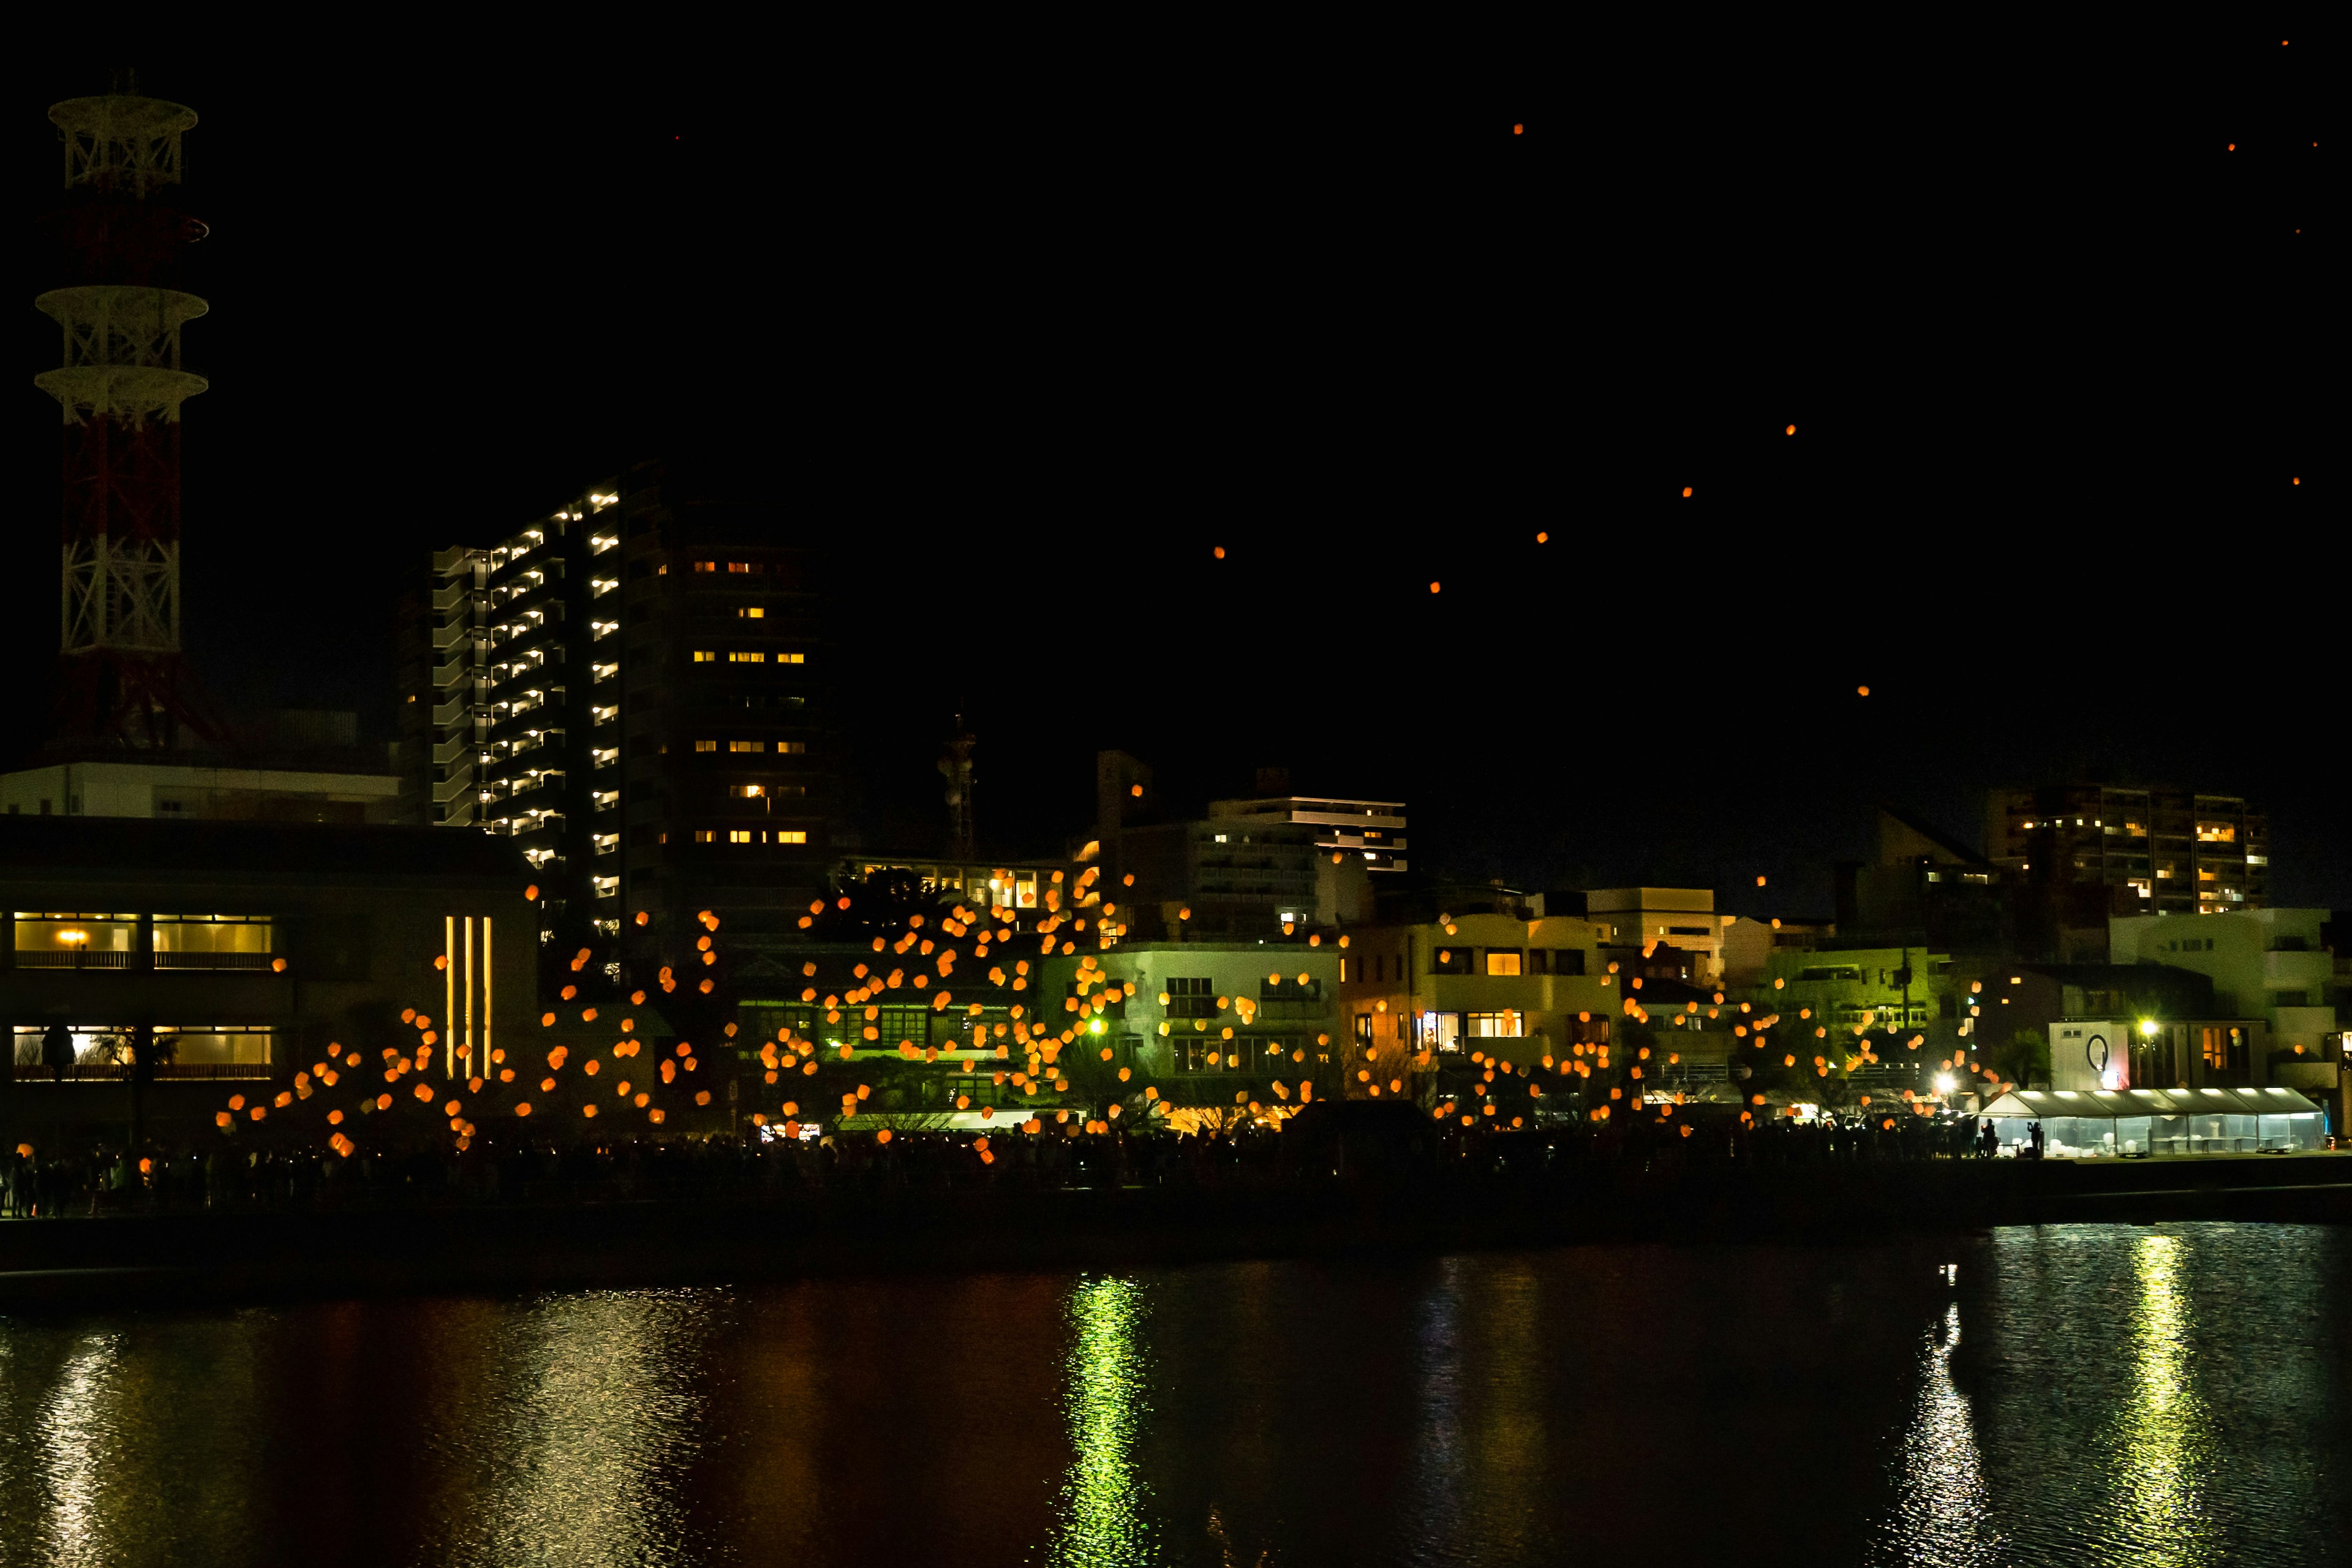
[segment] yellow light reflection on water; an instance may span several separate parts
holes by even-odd
[[[1062,1522],[1055,1542],[1054,1560],[1076,1568],[1113,1568],[1151,1561],[1150,1531],[1139,1506],[1147,1489],[1137,1470],[1134,1449],[1150,1406],[1140,1331],[1148,1309],[1142,1286],[1130,1279],[1107,1278],[1080,1283],[1066,1308],[1075,1338],[1065,1366],[1065,1399],[1074,1459],[1062,1490]]]
[[[2118,1511],[2145,1563],[2193,1564],[2217,1560],[2203,1512],[2200,1478],[2207,1446],[2207,1414],[2189,1376],[2190,1304],[2179,1282],[2183,1246],[2179,1237],[2154,1233],[2137,1238],[2131,1256],[2139,1296],[2130,1338],[2134,1394],[2117,1411],[2124,1463],[2116,1473]]]
[[[467,1568],[528,1563],[662,1568],[707,1561],[707,1543],[693,1536],[687,1472],[703,1440],[705,1403],[698,1374],[717,1293],[693,1290],[632,1290],[554,1295],[529,1304],[483,1352],[475,1377],[495,1395],[469,1394],[452,1400],[453,1428],[443,1438],[453,1484],[442,1503],[450,1519],[450,1533],[429,1548],[433,1559]]]

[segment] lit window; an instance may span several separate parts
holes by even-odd
[[[728,841],[732,844],[748,844],[751,842],[753,836],[751,830],[737,829],[728,831]]]
[[[716,752],[719,743],[716,739],[700,739],[694,742],[694,750],[698,752]]]
[[[799,830],[786,830],[779,832],[776,836],[776,841],[780,844],[792,844],[803,845],[808,842],[807,832]]]
[[[694,650],[691,657],[693,662],[713,662],[717,660],[719,655],[713,650]]]
[[[707,843],[714,841],[715,834],[713,829],[695,829],[693,833],[693,841],[698,843]]]
[[[742,606],[738,609],[739,617],[755,619],[764,618],[764,608],[761,606]]]
[[[698,560],[693,563],[693,570],[698,573],[706,573],[716,572],[716,563],[709,560]]]
[[[1486,973],[1489,975],[1519,975],[1522,972],[1522,954],[1517,951],[1490,951],[1486,955]]]
[[[799,665],[805,663],[805,655],[800,652],[780,653],[775,656],[777,663]]]
[[[761,651],[749,651],[738,650],[728,653],[729,662],[744,663],[765,663],[766,654]]]
[[[758,570],[754,563],[744,562],[730,562],[726,566],[730,574],[749,574]]]
[[[793,754],[804,753],[806,750],[806,742],[798,741],[781,741],[776,743],[776,750],[780,752]]]
[[[1471,1013],[1466,1016],[1466,1034],[1472,1037],[1502,1037],[1514,1038],[1522,1037],[1524,1014],[1514,1010],[1491,1013]]]
[[[765,751],[765,742],[759,740],[732,740],[728,742],[728,748],[730,752],[760,752]]]
[[[757,784],[730,785],[730,794],[731,797],[748,799],[760,798],[765,795],[764,786]]]

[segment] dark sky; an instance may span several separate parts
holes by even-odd
[[[2049,55],[1959,37],[1819,37],[1496,40],[1487,72],[1402,58],[1239,72],[1215,48],[1103,74],[1046,50],[1011,72],[722,37],[554,61],[383,44],[286,72],[255,51],[194,56],[148,38],[15,59],[1,111],[16,209],[29,219],[57,186],[52,99],[101,89],[117,60],[204,117],[186,144],[210,314],[187,331],[189,363],[214,381],[186,414],[186,620],[198,672],[236,703],[353,706],[388,734],[391,602],[436,544],[499,538],[635,456],[709,443],[762,467],[793,528],[829,549],[862,816],[874,834],[937,832],[937,745],[960,706],[981,735],[982,837],[1033,850],[1086,825],[1097,746],[1136,750],[1181,795],[1244,793],[1256,765],[1286,763],[1300,791],[1406,798],[1423,866],[1540,885],[1662,879],[1716,883],[1738,909],[1826,909],[1829,859],[1867,850],[1874,801],[1902,802],[1975,839],[1987,784],[2089,775],[2256,793],[2271,804],[2282,901],[2352,904],[2352,851],[2338,830],[2340,554],[2323,518],[2342,440],[2316,363],[2340,357],[2315,105],[2328,47],[2244,29],[2135,48],[2084,39]],[[57,353],[21,245],[6,611],[12,668],[40,671],[54,637],[55,412],[28,379]],[[37,732],[47,694],[32,679],[8,689],[8,735]]]

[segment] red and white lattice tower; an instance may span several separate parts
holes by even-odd
[[[60,723],[65,742],[147,748],[222,737],[203,714],[184,667],[181,645],[181,405],[208,384],[181,366],[181,326],[207,310],[206,301],[178,288],[187,247],[206,231],[179,204],[182,138],[197,116],[183,105],[135,95],[113,94],[59,101],[47,111],[63,134],[66,201],[43,220],[63,282],[34,301],[63,329],[62,363],[35,379],[60,405],[64,423]]]

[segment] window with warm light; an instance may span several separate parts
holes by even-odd
[[[714,561],[703,560],[698,560],[692,563],[695,573],[712,573],[716,571],[717,564]]]
[[[766,658],[764,651],[751,650],[735,650],[728,653],[728,661],[735,663],[765,663]]]
[[[1505,1037],[1515,1038],[1523,1037],[1524,1013],[1514,1010],[1486,1013],[1474,1012],[1465,1015],[1466,1036],[1475,1038]]]
[[[719,743],[716,739],[698,739],[693,743],[693,749],[698,752],[715,752],[718,749]]]
[[[735,798],[754,799],[762,797],[766,792],[763,785],[757,784],[740,784],[730,786],[730,795]]]
[[[740,606],[737,612],[740,618],[759,619],[764,618],[764,606]]]
[[[698,843],[707,843],[713,842],[715,838],[715,829],[694,829],[693,834],[693,841]]]
[[[728,841],[731,844],[749,844],[754,839],[751,830],[736,829],[728,831]]]
[[[130,914],[16,913],[14,942],[15,961],[18,967],[127,968],[134,944],[137,917]]]
[[[1488,950],[1486,954],[1485,973],[1490,976],[1517,976],[1522,973],[1522,953],[1516,950]]]
[[[775,842],[780,844],[797,845],[805,845],[808,841],[808,836],[805,830],[782,830],[775,834]]]
[[[728,742],[728,748],[730,752],[764,752],[766,742],[760,740],[743,740],[738,739]]]
[[[739,574],[750,574],[759,570],[756,563],[748,562],[731,561],[727,563],[728,573]]]
[[[273,922],[267,917],[209,915],[157,915],[154,921],[153,942],[154,966],[158,969],[268,968],[273,960]]]
[[[715,662],[719,658],[716,650],[698,650],[693,651],[691,657],[693,662]]]

